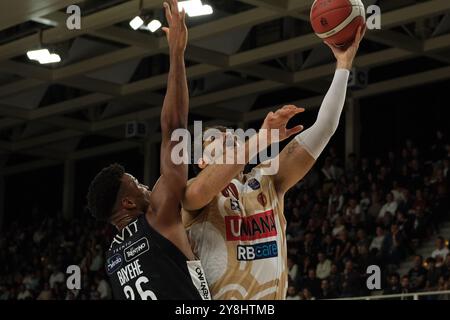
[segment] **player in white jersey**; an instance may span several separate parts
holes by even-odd
[[[264,172],[261,165],[257,167],[248,175],[242,174],[245,165],[209,164],[202,158],[198,163],[198,167],[202,170],[198,176],[188,182],[183,203],[183,220],[188,232],[193,250],[200,258],[204,266],[207,279],[214,299],[285,299],[287,288],[287,271],[286,224],[283,205],[285,193],[306,175],[320,155],[337,129],[345,101],[349,73],[364,33],[360,28],[353,44],[345,50],[329,45],[337,61],[337,66],[332,84],[322,103],[316,122],[307,130],[299,134],[289,144],[273,161],[278,161],[279,169],[277,173],[269,175]],[[263,128],[280,129],[280,140],[286,139],[295,132],[299,132],[300,128],[286,129],[286,125],[291,117],[302,111],[293,106],[287,106],[274,113],[270,113],[264,123]],[[255,137],[250,138],[246,145],[247,160],[254,156],[248,146]],[[212,142],[205,142],[205,146]]]

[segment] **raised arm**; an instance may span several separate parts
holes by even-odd
[[[193,212],[202,208],[206,205],[231,182],[231,180],[244,170],[245,164],[213,164],[208,166],[194,179],[188,184],[183,201],[183,208],[189,211]],[[282,141],[301,131],[303,127],[299,126],[289,129],[286,128],[288,121],[297,114],[301,113],[305,110],[294,106],[286,106],[275,112],[270,112],[266,118],[259,133],[249,138],[244,145],[239,147],[245,149],[245,160],[247,163],[252,159],[257,156],[258,152],[269,145],[278,141],[270,141],[270,130],[279,130],[279,139]],[[252,148],[251,145],[258,146],[258,148]],[[267,140],[267,143],[260,143]],[[267,134],[267,139],[263,136]]]
[[[185,12],[179,12],[177,0],[170,0],[170,4],[164,3],[166,15],[169,27],[163,29],[168,39],[170,60],[170,68],[168,78],[167,90],[161,113],[161,123],[162,139],[160,155],[161,161],[160,167],[161,177],[155,186],[151,195],[151,206],[159,225],[164,227],[171,226],[181,221],[180,210],[182,196],[186,187],[188,167],[188,163],[176,164],[171,158],[172,149],[180,142],[175,141],[171,141],[172,133],[177,129],[186,129],[188,120],[189,97],[184,58],[188,35],[185,20]]]
[[[337,64],[335,75],[329,90],[324,99],[319,111],[317,119],[313,126],[298,135],[280,154],[280,168],[279,172],[275,178],[275,183],[278,193],[283,194],[292,187],[306,175],[325,148],[337,129],[339,121],[345,102],[349,73],[360,44],[365,32],[360,28],[352,45],[347,50],[342,50],[328,44],[336,58]]]
[[[189,97],[186,74],[184,56],[187,43],[187,30],[185,22],[185,12],[179,12],[177,0],[171,0],[170,4],[164,3],[169,28],[163,28],[168,40],[169,45],[170,67],[168,78],[167,92],[165,97],[161,114],[161,127],[162,135],[161,158],[161,172],[162,176],[172,176],[181,179],[187,180],[187,164],[175,165],[171,158],[172,149],[177,142],[171,142],[172,133],[177,129],[187,129],[189,106]]]

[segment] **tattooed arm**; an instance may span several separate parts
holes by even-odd
[[[284,194],[307,174],[314,164],[316,160],[295,140],[292,140],[284,149],[280,154],[279,163],[279,171],[274,180],[276,189],[279,194]]]

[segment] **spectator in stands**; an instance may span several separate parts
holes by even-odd
[[[427,271],[423,266],[423,257],[420,255],[416,255],[414,258],[414,267],[409,270],[408,275],[411,291],[415,292],[419,291],[425,288],[426,282]]]
[[[398,266],[403,258],[404,256],[404,247],[403,245],[405,240],[402,234],[399,230],[399,226],[395,223],[391,225],[391,231],[386,237],[385,243],[387,255],[386,258],[388,263]]]
[[[426,276],[426,284],[425,289],[428,291],[434,291],[438,283],[438,281],[441,275],[441,271],[440,269],[436,267],[436,259],[430,257],[430,258],[427,259],[426,264],[427,273]]]
[[[385,231],[383,227],[379,226],[378,226],[376,230],[376,237],[374,237],[369,248],[369,250],[373,252],[375,249],[375,252],[380,255],[384,248],[385,238]]]
[[[308,274],[307,277],[303,280],[302,285],[302,289],[307,288],[315,298],[319,294],[320,290],[320,280],[316,277],[316,273],[314,268],[312,268],[308,270]]]
[[[417,247],[418,243],[420,243],[420,239],[424,237],[426,234],[426,222],[425,213],[422,207],[418,206],[412,212],[414,215],[410,228],[408,232],[415,247]]]
[[[19,291],[17,295],[17,300],[30,300],[32,299],[32,295],[30,291],[26,286],[22,284],[19,289]]]
[[[449,279],[443,276],[442,275],[439,279],[438,284],[437,291],[449,291],[450,289],[450,283]],[[442,294],[437,296],[437,300],[450,300],[450,294],[448,293],[446,294]]]
[[[355,198],[351,198],[349,201],[348,205],[345,212],[346,216],[350,216],[357,215],[361,214],[361,208],[356,199]]]
[[[431,257],[436,259],[439,256],[443,258],[447,257],[448,253],[449,255],[449,250],[446,246],[445,239],[441,236],[439,236],[436,241],[436,249],[431,253]]]
[[[295,283],[297,282],[298,270],[298,266],[294,261],[292,256],[289,256],[287,260],[288,272],[289,279],[290,281]]]
[[[89,268],[90,271],[95,273],[96,272],[100,270],[103,266],[104,261],[103,258],[102,249],[98,244],[93,251],[93,258]]]
[[[302,291],[300,298],[300,300],[314,300],[316,299],[309,289],[308,288],[304,288]]]
[[[336,166],[335,165],[332,160],[333,159],[329,157],[325,159],[325,163],[322,169],[322,173],[324,177],[324,185],[328,185],[335,181],[339,180],[339,178],[342,174],[342,170]]]
[[[50,288],[52,289],[54,288],[56,283],[64,283],[65,281],[65,276],[63,272],[62,273],[61,268],[60,266],[56,266],[54,270],[50,276],[49,281]]]
[[[327,257],[328,258],[333,261],[335,259],[336,255],[337,244],[336,241],[330,233],[326,234],[322,242],[322,246],[321,247],[322,251]]]
[[[52,292],[50,287],[48,283],[44,283],[44,287],[42,291],[41,291],[37,297],[37,300],[51,300],[52,298]]]
[[[349,259],[345,264],[344,273],[343,271],[342,278],[343,282],[342,289],[342,295],[345,297],[356,296],[360,294],[361,292],[361,278],[359,273],[353,269],[353,262]]]
[[[339,271],[337,264],[333,263],[331,267],[330,274],[328,278],[327,277],[329,287],[331,291],[336,293],[336,295],[340,295],[340,290],[342,286],[342,275]]]
[[[348,235],[348,233],[344,228],[339,234],[337,243],[336,254],[336,259],[338,260],[342,260],[345,258],[349,258],[350,256],[350,250],[353,244],[351,240]]]
[[[300,297],[295,287],[296,286],[290,286],[288,287],[286,300],[300,300]]]
[[[401,294],[407,294],[411,293],[410,283],[409,281],[409,277],[406,275],[404,275],[401,280]],[[408,297],[403,298],[402,296],[401,300],[411,300],[411,298],[406,298]]]
[[[338,217],[336,220],[335,225],[332,231],[333,238],[334,237],[336,237],[338,235],[345,229],[344,220],[342,217]]]
[[[361,194],[361,199],[359,203],[360,208],[361,212],[363,214],[364,220],[366,217],[371,204],[371,199],[370,201],[369,193],[365,191],[362,191]]]
[[[442,273],[445,278],[448,279],[450,278],[450,253],[448,254],[447,254],[446,258],[442,267]]]
[[[376,192],[372,192],[371,199],[371,203],[368,209],[367,213],[367,217],[368,221],[372,223],[373,222],[377,219],[381,210],[382,206],[380,202],[378,193]]]
[[[329,282],[327,279],[322,279],[321,282],[319,295],[316,297],[319,299],[335,299],[337,296],[334,290],[330,287]]]
[[[95,277],[95,283],[97,286],[97,291],[99,295],[99,299],[104,300],[110,300],[112,297],[112,292],[111,288],[109,284],[105,279],[107,277],[100,275],[102,274],[97,274]]]
[[[391,192],[386,195],[386,201],[384,205],[382,206],[378,215],[378,220],[383,219],[386,213],[389,212],[390,214],[394,214],[397,211],[398,203],[395,201],[394,196]]]
[[[317,277],[318,278],[322,280],[327,278],[330,274],[331,270],[331,261],[327,258],[323,252],[319,252],[318,257],[318,261],[316,269],[316,273]]]
[[[329,197],[328,204],[328,214],[331,214],[333,208],[335,212],[341,212],[342,209],[344,204],[344,198],[338,186],[335,185],[332,190],[332,192]]]
[[[400,283],[400,277],[398,273],[393,273],[395,274],[391,274],[389,278],[388,287],[384,290],[384,294],[389,294],[387,295],[394,294],[398,294],[402,292],[402,289]]]

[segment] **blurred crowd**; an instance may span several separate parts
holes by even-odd
[[[337,156],[333,148],[329,149],[322,166],[316,166],[301,183],[287,195],[285,205],[288,222],[289,282],[288,299],[328,299],[367,295],[371,293],[366,284],[368,276],[367,267],[373,265],[381,267],[383,294],[391,294],[450,289],[449,275],[450,261],[448,254],[448,239],[438,238],[435,251],[428,257],[415,257],[415,267],[406,275],[400,276],[397,272],[401,262],[413,254],[422,243],[439,236],[441,222],[450,219],[448,192],[449,184],[449,162],[450,148],[441,133],[437,133],[434,143],[428,148],[419,149],[410,139],[396,152],[388,152],[378,157],[357,159],[355,155],[350,155],[345,163]]]
[[[398,152],[391,152],[375,157],[358,159],[354,154],[344,161],[338,157],[334,149],[330,148],[307,177],[286,195],[285,212],[288,223],[287,227],[289,280],[288,300],[328,299],[366,295],[370,294],[366,284],[368,266],[375,265],[381,267],[383,294],[391,294],[450,289],[450,259],[447,239],[439,236],[441,222],[450,220],[450,209],[448,196],[450,147],[439,132],[430,148],[419,149],[412,141],[407,141]],[[0,300],[53,299],[64,300],[81,300],[112,299],[112,294],[104,269],[104,254],[114,233],[113,227],[97,223],[88,216],[68,221],[56,218],[43,218],[33,214],[29,220],[11,222],[0,234]],[[81,289],[67,290],[67,268],[70,264],[81,267]],[[436,248],[428,257],[414,256],[417,248],[424,242],[436,238]],[[397,273],[400,263],[410,256],[414,258],[414,266],[405,276]],[[446,299],[450,297],[443,295],[435,298]]]
[[[108,247],[114,231],[111,227],[96,223],[93,219],[87,216],[82,219],[74,219],[69,222],[59,219],[48,218],[43,221],[37,216],[32,216],[27,222],[14,222],[0,234],[0,296],[0,300],[96,300],[112,298],[111,289],[106,277],[104,266],[104,251]],[[81,289],[69,290],[66,284],[67,279],[72,273],[67,273],[67,268],[71,265],[80,266],[81,282]]]

